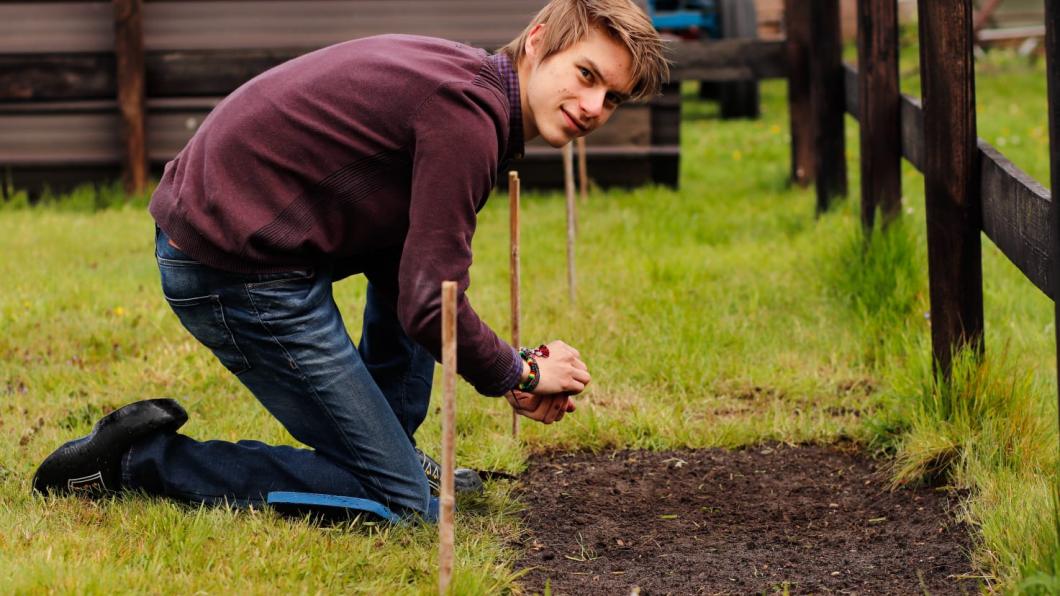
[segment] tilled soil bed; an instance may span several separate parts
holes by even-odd
[[[890,490],[884,464],[844,447],[766,445],[738,451],[712,450],[657,452],[552,453],[535,457],[521,480],[521,498],[527,503],[525,553],[517,568],[529,570],[520,583],[527,592],[542,593],[548,583],[552,594],[630,594],[636,587],[641,595],[672,594],[819,593],[957,594],[978,592],[978,581],[962,578],[970,572],[968,528],[955,521],[956,494],[932,488]]]

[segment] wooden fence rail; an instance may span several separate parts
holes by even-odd
[[[891,23],[890,6],[880,9],[880,2],[894,4],[894,0],[861,0],[863,13],[859,17],[859,68],[844,66],[845,111],[860,122],[863,150],[873,157],[861,163],[863,177],[877,175],[880,162],[895,160],[900,155],[925,175],[929,253],[933,357],[940,370],[947,374],[955,350],[966,345],[982,351],[983,322],[980,235],[982,231],[1032,284],[1056,302],[1060,260],[1060,209],[1051,199],[1050,192],[975,133],[974,67],[971,40],[972,0],[940,0],[920,3],[922,101],[898,93],[897,87],[875,85],[871,79],[882,70],[894,73],[891,55],[897,56],[897,40],[892,36],[881,37],[875,18]],[[1046,2],[1050,129],[1051,178],[1054,184],[1060,177],[1060,85],[1060,16],[1051,2]],[[893,144],[893,107],[884,110],[892,116],[880,116],[880,105],[897,105],[899,144]],[[894,197],[874,192],[862,208],[871,210]],[[1060,308],[1055,313],[1060,328]],[[869,40],[862,33],[874,32]]]

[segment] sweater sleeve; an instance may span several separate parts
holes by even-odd
[[[413,162],[408,230],[398,268],[398,291],[396,308],[400,322],[410,337],[425,347],[439,360],[441,352],[441,283],[448,280],[457,282],[457,371],[483,395],[500,396],[516,385],[522,368],[517,352],[497,336],[473,309],[466,295],[470,280],[469,269],[472,262],[471,242],[475,229],[478,203],[486,198],[494,185],[500,142],[499,131],[506,131],[502,103],[487,90],[474,84],[456,85],[441,86],[414,117],[412,123]]]

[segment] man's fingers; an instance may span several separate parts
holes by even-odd
[[[566,382],[563,387],[563,391],[569,394],[574,394],[581,393],[584,389],[586,385],[575,379],[571,379]]]
[[[548,417],[551,422],[555,422],[561,419],[565,413],[566,405],[566,398],[564,395],[563,397],[550,399],[550,408]]]

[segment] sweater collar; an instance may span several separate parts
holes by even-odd
[[[510,125],[508,147],[503,161],[513,158],[522,158],[524,153],[524,139],[518,74],[509,57],[503,51],[492,55],[489,58],[495,66],[502,82],[510,107]]]

